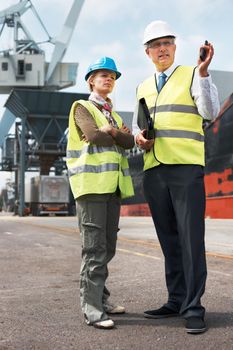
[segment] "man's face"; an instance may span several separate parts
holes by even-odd
[[[168,37],[164,37],[164,38],[157,39],[152,41],[147,44],[146,52],[156,66],[157,70],[160,72],[164,71],[170,67],[173,64],[175,56],[176,46],[174,40],[176,39]]]

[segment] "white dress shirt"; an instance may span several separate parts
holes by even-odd
[[[200,77],[199,72],[197,67],[195,71],[191,88],[191,94],[198,109],[198,113],[202,116],[204,120],[208,120],[210,121],[217,117],[220,110],[220,105],[218,97],[218,92],[216,86],[212,82],[211,76],[205,77]],[[132,127],[132,131],[135,136],[140,132],[140,130],[137,124],[138,114],[138,104],[137,102],[133,118]],[[166,81],[177,66],[175,63],[164,72],[167,76]],[[155,76],[157,80],[157,85],[158,83],[159,75],[161,72],[156,71]]]

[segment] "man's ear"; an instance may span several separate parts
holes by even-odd
[[[145,51],[148,56],[150,56],[149,53],[149,48],[145,48]]]

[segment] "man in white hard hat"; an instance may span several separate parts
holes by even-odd
[[[178,66],[175,62],[176,34],[165,21],[154,21],[145,28],[143,43],[146,53],[155,66],[155,74],[144,81],[137,87],[137,98],[138,102],[133,121],[133,131],[137,145],[144,150],[144,179],[143,183],[145,196],[150,208],[156,230],[165,259],[165,274],[168,293],[168,300],[162,307],[143,312],[145,317],[155,319],[182,315],[186,320],[186,332],[191,333],[203,333],[206,329],[204,317],[205,309],[201,304],[201,298],[204,292],[207,273],[205,256],[204,233],[205,200],[204,177],[204,142],[203,121],[215,118],[220,110],[217,91],[207,70],[214,54],[213,44],[207,43],[200,47],[201,58],[198,57],[198,67]],[[141,109],[142,104],[147,106],[149,114],[146,119],[150,121],[153,136],[149,138],[146,129],[140,130],[139,126],[143,124],[141,119],[145,119],[145,109]]]

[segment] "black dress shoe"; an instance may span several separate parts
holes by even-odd
[[[200,317],[192,316],[194,317],[187,318],[186,325],[186,329],[187,333],[191,334],[195,334],[204,333],[206,330],[206,326],[204,320]]]
[[[153,310],[148,310],[144,312],[144,317],[154,319],[166,318],[171,317],[175,317],[179,316],[179,313],[176,311],[170,309],[165,306],[162,306],[161,308]]]

